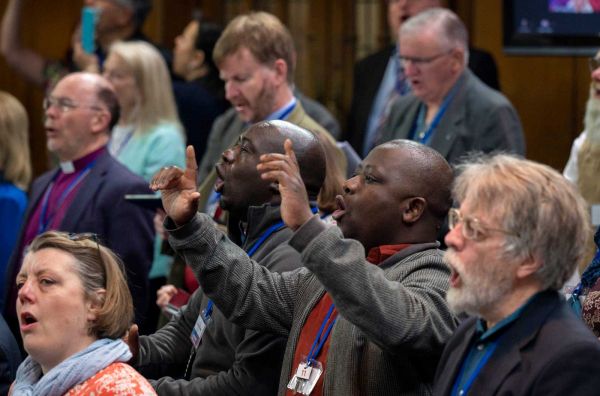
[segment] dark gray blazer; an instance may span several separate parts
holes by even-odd
[[[459,79],[456,93],[427,145],[437,150],[451,163],[455,163],[466,154],[473,151],[485,152],[503,151],[521,155],[525,155],[525,141],[520,121],[516,111],[507,98],[500,93],[488,87],[467,68]],[[419,106],[422,102],[411,93],[399,99],[392,108],[390,117],[377,144],[383,143],[395,139],[408,139],[418,112]]]
[[[567,305],[563,297],[554,291],[546,291],[536,296],[502,337],[496,350],[473,383],[468,395],[567,395],[590,396],[600,394],[600,342]],[[474,337],[477,318],[469,318],[460,325],[447,344],[437,369],[433,395],[450,395],[457,375]]]

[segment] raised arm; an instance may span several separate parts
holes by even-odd
[[[21,44],[20,35],[20,29],[24,0],[9,0],[2,21],[2,25],[0,33],[0,50],[6,61],[9,66],[29,81],[39,86],[43,86],[45,82],[44,71],[46,60],[39,54],[28,48],[23,48]]]
[[[303,265],[315,275],[331,295],[341,315],[364,332],[371,341],[390,353],[401,353],[408,350],[428,354],[439,354],[444,343],[455,327],[454,319],[444,300],[448,284],[449,269],[443,264],[441,255],[435,250],[436,244],[432,243],[428,246],[407,248],[422,252],[408,257],[399,266],[387,271],[366,261],[364,248],[358,241],[343,238],[339,229],[325,226],[317,217],[311,215],[292,146],[289,140],[284,144],[285,154],[269,154],[261,156],[261,162],[256,168],[262,172],[263,178],[277,182],[282,200],[281,205],[281,214],[288,227],[296,231],[289,244],[301,253]]]

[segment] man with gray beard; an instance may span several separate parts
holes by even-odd
[[[447,343],[437,369],[434,388],[434,395],[597,395],[600,388],[600,377],[591,373],[600,372],[600,342],[572,312],[558,291],[584,256],[586,243],[590,235],[588,214],[585,201],[576,190],[575,186],[550,167],[508,155],[477,158],[460,166],[453,190],[453,198],[460,206],[449,213],[449,232],[445,239],[448,249],[444,257],[451,270],[450,287],[446,298],[452,311],[473,315],[462,323]]]
[[[600,171],[600,50],[595,57],[589,58],[589,63],[591,75],[591,80],[590,95],[587,103],[584,121],[585,130],[581,134],[573,143],[570,156],[563,172],[564,176],[571,181],[576,184],[581,194],[589,204],[593,204],[600,203],[600,184],[597,176]]]

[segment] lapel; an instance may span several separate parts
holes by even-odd
[[[439,384],[436,384],[435,388],[442,390],[439,394],[442,395],[450,395],[452,391],[452,388],[460,370],[462,364],[466,356],[475,333],[477,318],[469,316],[457,331],[444,352],[451,351],[447,359],[443,364],[444,372],[439,374]],[[456,338],[457,347],[453,347],[452,344]],[[442,368],[441,364],[438,369]]]
[[[58,169],[54,169],[51,171],[47,172],[41,176],[34,182],[31,193],[28,207],[25,214],[24,219],[27,219],[23,223],[23,227],[26,227],[26,225],[29,221],[30,216],[37,206],[41,198],[54,177],[57,173]]]
[[[68,208],[60,227],[62,230],[66,230],[76,232],[78,223],[80,222],[83,215],[88,208],[93,207],[92,201],[97,197],[97,193],[104,181],[111,158],[107,151],[98,157],[95,164],[83,182],[71,204]]]
[[[463,121],[465,118],[466,105],[465,107],[466,95],[468,90],[468,86],[471,79],[471,71],[466,70],[457,82],[458,86],[455,95],[440,122],[435,130],[428,146],[433,148],[447,159],[457,137],[461,134],[464,127]]]
[[[296,104],[296,105],[290,114],[286,121],[296,125],[302,124],[303,119],[306,117],[306,113],[299,99],[297,99]]]
[[[522,350],[536,338],[539,331],[545,322],[548,316],[558,306],[561,297],[554,291],[544,291],[537,295],[524,310],[519,317],[502,337],[496,350],[475,381],[469,393],[473,395],[486,394],[497,394],[499,390],[515,367],[522,362]]]

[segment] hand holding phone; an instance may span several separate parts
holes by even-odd
[[[89,54],[94,54],[96,47],[95,41],[96,37],[96,28],[98,17],[98,10],[93,7],[86,6],[82,8],[81,21],[81,44],[84,51]]]

